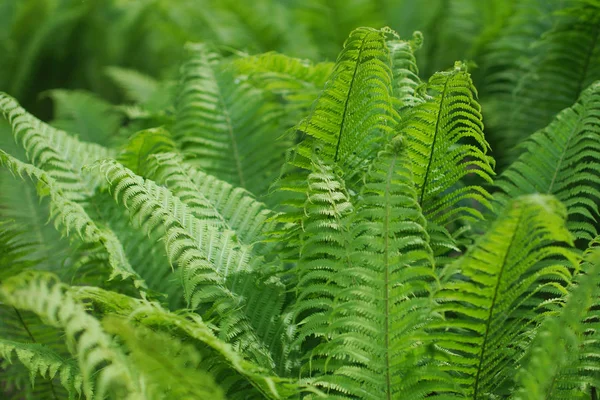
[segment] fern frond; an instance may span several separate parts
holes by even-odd
[[[417,89],[421,84],[417,62],[414,53],[421,47],[423,40],[423,35],[417,31],[413,33],[412,40],[408,41],[398,40],[390,40],[387,44],[389,48],[392,65],[394,94],[395,99],[399,101],[396,107],[399,113],[402,114],[403,109],[412,107],[425,101],[416,93]]]
[[[469,174],[475,174],[488,183],[492,180],[494,160],[487,153],[489,146],[484,137],[481,109],[475,98],[476,92],[470,77],[464,65],[458,62],[453,70],[436,73],[429,81],[428,88],[435,93],[432,99],[415,107],[412,112],[399,126],[399,130],[406,139],[413,165],[415,181],[418,189],[418,200],[427,218],[442,227],[460,219],[465,220],[482,219],[482,213],[475,207],[468,207],[460,204],[465,201],[477,202],[489,208],[489,193],[482,187],[470,184],[460,187],[456,186]]]
[[[285,379],[270,375],[268,370],[246,359],[228,343],[215,336],[211,327],[196,314],[191,312],[172,312],[164,309],[159,304],[133,298],[94,287],[81,287],[73,290],[74,297],[81,301],[93,303],[95,307],[99,308],[108,315],[116,315],[150,328],[168,332],[177,337],[183,337],[206,346],[216,353],[219,359],[218,363],[225,363],[229,368],[226,380],[233,381],[235,372],[251,383],[269,398],[282,398],[302,390],[311,390],[311,388],[296,384]],[[211,369],[217,367],[212,364]]]
[[[176,105],[176,119],[173,129],[173,134],[183,153],[192,156],[186,161],[201,170],[259,195],[263,195],[283,162],[283,151],[279,153],[273,145],[278,135],[280,111],[265,101],[261,91],[238,79],[220,67],[218,57],[204,46],[191,44],[187,46],[189,59],[182,69],[182,81]]]
[[[105,69],[106,75],[122,89],[128,99],[136,103],[144,103],[148,101],[156,94],[159,84],[155,79],[138,71],[112,66]]]
[[[352,210],[340,184],[326,167],[319,165],[309,177],[309,195],[306,208],[307,217],[304,223],[305,244],[298,267],[300,278],[295,312],[300,316],[310,310],[310,314],[300,321],[298,339],[304,341],[313,336],[319,340],[305,361],[303,368],[309,380],[335,398],[389,399],[402,397],[416,399],[439,388],[437,384],[444,380],[443,375],[426,369],[426,335],[424,328],[432,318],[431,291],[436,280],[433,254],[426,229],[426,222],[417,201],[417,191],[413,181],[411,162],[401,138],[396,138],[391,146],[379,154],[371,166],[354,215],[344,215]]]
[[[164,334],[158,333],[142,327],[135,327],[124,321],[113,317],[104,320],[102,325],[105,330],[123,339],[125,346],[128,350],[128,359],[135,367],[137,373],[144,384],[143,394],[145,398],[200,399],[225,399],[222,389],[217,385],[212,376],[201,368],[202,360],[200,355],[193,346],[183,343]]]
[[[582,91],[600,77],[600,7],[573,0],[562,2],[549,2],[545,7],[559,9],[551,19],[553,23],[540,37],[532,48],[536,51],[529,58],[526,71],[521,74],[508,99],[509,115],[503,114],[505,130],[499,132],[513,145],[550,123],[553,117],[561,110],[572,105],[579,97]]]
[[[100,145],[81,142],[64,132],[53,128],[26,112],[12,97],[0,92],[0,110],[12,127],[14,137],[21,145],[31,163],[48,173],[55,181],[61,185],[61,189],[70,200],[81,201],[93,192],[99,183],[98,177],[81,174],[81,168],[85,165],[96,160],[110,157],[112,152]]]
[[[596,223],[598,216],[598,204],[600,200],[600,179],[597,174],[600,167],[600,82],[596,82],[583,92],[577,103],[558,114],[552,123],[545,128],[533,134],[522,146],[526,151],[499,178],[494,184],[501,190],[494,198],[503,206],[512,198],[526,194],[541,193],[554,195],[567,206],[569,215],[568,228],[579,239],[591,240],[596,234]]]
[[[598,334],[598,299],[600,295],[600,252],[596,249],[589,252],[582,267],[583,273],[578,276],[567,297],[564,306],[558,315],[545,319],[529,349],[517,376],[518,389],[514,395],[515,400],[570,399],[580,399],[589,398],[589,394],[592,390],[590,383],[596,387],[600,381],[597,377],[597,361],[600,356],[600,338]]]
[[[320,159],[327,163],[336,162],[350,175],[354,175],[364,168],[367,160],[388,137],[396,122],[397,116],[393,108],[392,91],[392,76],[389,51],[386,44],[386,36],[392,32],[387,29],[378,30],[367,28],[358,28],[352,32],[346,41],[327,84],[316,102],[309,116],[297,125],[296,129],[306,136],[303,142],[296,147],[294,157],[290,162],[293,166],[312,171],[312,154],[318,151]]]
[[[123,280],[132,278],[136,287],[143,288],[145,284],[141,277],[135,272],[129,263],[120,242],[109,228],[100,228],[90,217],[82,206],[66,197],[58,184],[51,175],[32,165],[20,161],[0,150],[0,165],[6,168],[15,175],[23,179],[24,175],[37,182],[37,187],[40,197],[48,196],[50,200],[50,217],[54,222],[55,228],[65,236],[69,236],[74,232],[85,243],[100,246],[108,256],[108,263],[112,269],[109,280],[118,276]]]
[[[262,365],[272,367],[272,361],[267,351],[257,337],[247,317],[242,310],[244,306],[244,300],[227,287],[227,278],[250,268],[248,262],[249,250],[236,243],[231,232],[219,232],[209,225],[198,220],[189,212],[186,206],[166,189],[149,180],[145,181],[115,161],[109,160],[99,165],[105,175],[116,201],[122,204],[129,210],[132,220],[137,220],[140,228],[149,233],[159,229],[170,264],[178,267],[185,299],[193,310],[203,306],[206,316],[219,320],[222,337],[234,343],[257,360]]]
[[[101,398],[110,392],[123,398],[134,397],[139,390],[124,361],[124,357],[115,347],[111,339],[102,329],[99,322],[93,317],[87,314],[83,306],[73,299],[69,293],[66,286],[57,281],[51,274],[27,272],[10,278],[2,282],[0,286],[0,298],[2,302],[18,309],[31,311],[41,317],[48,325],[63,329],[66,335],[68,344],[71,350],[77,357],[78,363],[83,379],[84,394],[89,398]],[[73,369],[69,369],[74,375],[78,372]],[[76,380],[76,374],[70,378]]]
[[[173,153],[164,153],[152,156],[149,161],[150,166],[148,176],[165,185],[189,207],[191,212],[198,218],[204,221],[214,221],[215,225],[235,232],[240,241],[247,244],[254,244],[263,239],[265,232],[269,230],[274,213],[267,209],[265,205],[254,199],[251,193],[189,166],[185,165],[180,157]]]
[[[569,268],[578,265],[578,258],[572,250],[558,245],[562,243],[571,243],[571,236],[565,226],[566,210],[557,200],[549,196],[529,195],[511,202],[485,235],[478,239],[474,246],[451,266],[440,291],[436,295],[439,305],[437,310],[446,315],[446,321],[431,324],[438,327],[432,333],[437,346],[445,350],[440,360],[445,364],[442,368],[453,375],[462,388],[462,398],[483,399],[492,396],[501,385],[511,380],[539,316],[536,311],[546,300],[563,296],[571,279]]]
[[[233,65],[238,74],[247,76],[251,84],[273,94],[281,97],[285,103],[285,108],[297,113],[304,110],[308,110],[325,84],[333,69],[334,64],[330,62],[323,62],[314,64],[307,60],[298,59],[272,52],[244,57],[234,60]]]
[[[75,399],[76,394],[81,395],[82,391],[83,379],[75,362],[70,360],[66,360],[52,350],[40,344],[32,343],[23,343],[7,340],[0,338],[0,357],[8,361],[9,365],[13,363],[12,356],[13,351],[16,355],[18,360],[30,371],[30,381],[32,388],[35,384],[36,375],[40,375],[42,378],[53,379],[58,376],[62,385],[69,392],[69,399]]]

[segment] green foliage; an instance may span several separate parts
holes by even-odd
[[[438,0],[425,6],[413,1],[222,1],[162,0],[87,2],[68,0],[6,1],[0,4],[0,90],[0,178],[0,397],[10,399],[441,399],[595,399],[600,386],[598,205],[600,201],[600,80],[597,0],[515,1]],[[414,23],[423,30],[409,36]],[[39,92],[46,104],[33,101]]]

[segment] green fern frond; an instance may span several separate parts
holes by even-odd
[[[218,232],[211,226],[196,219],[179,199],[171,194],[168,190],[138,176],[115,161],[109,160],[99,165],[105,175],[116,201],[122,204],[129,210],[132,220],[138,221],[138,226],[148,234],[159,229],[170,264],[178,267],[178,271],[183,287],[183,295],[191,309],[204,308],[205,316],[217,319],[222,330],[221,336],[241,347],[243,352],[247,352],[262,365],[272,367],[270,356],[256,335],[250,322],[242,310],[244,306],[244,300],[226,286],[228,282],[235,286],[236,280],[228,281],[231,277],[244,271],[250,271],[248,261],[251,251],[235,241],[231,232],[226,231]]]
[[[522,146],[526,151],[499,178],[494,184],[502,191],[494,195],[496,200],[503,206],[512,198],[526,194],[541,193],[554,195],[566,205],[569,214],[568,227],[577,238],[589,240],[596,236],[596,223],[598,216],[598,204],[600,200],[600,179],[597,174],[600,167],[600,82],[596,82],[583,92],[577,103],[559,113],[553,122],[545,128],[533,134]]]
[[[600,252],[591,248],[582,267],[583,273],[578,276],[567,297],[564,306],[558,315],[546,319],[538,331],[534,340],[529,349],[517,376],[518,388],[513,396],[514,400],[571,399],[590,399],[591,385],[597,387],[600,382],[597,376],[597,361],[600,356],[600,338],[598,334],[598,299],[600,295]]]
[[[122,89],[128,99],[136,103],[144,103],[149,101],[156,93],[160,83],[152,77],[137,71],[119,67],[113,66],[105,69],[106,75]]]
[[[217,220],[216,225],[235,232],[240,241],[247,244],[254,244],[263,239],[265,234],[270,228],[274,213],[266,208],[264,204],[257,201],[248,191],[237,187],[185,164],[178,154],[170,153],[152,155],[149,161],[149,176],[158,182],[164,184],[189,207],[196,217],[206,221]]]
[[[275,95],[280,96],[285,103],[285,107],[296,114],[309,109],[313,101],[318,97],[319,93],[324,86],[334,67],[333,62],[323,62],[314,64],[306,60],[297,59],[281,54],[272,52],[253,56],[249,56],[237,59],[232,63],[237,73],[247,76],[251,84]]]
[[[171,152],[176,151],[176,145],[170,133],[163,128],[153,128],[137,132],[131,136],[123,147],[117,158],[119,162],[137,174],[145,177],[149,168],[148,164],[150,156],[156,153]]]
[[[54,222],[55,228],[65,236],[69,236],[74,232],[85,243],[99,246],[108,256],[108,263],[112,269],[110,279],[119,276],[123,280],[132,278],[136,287],[142,288],[146,285],[139,275],[133,270],[126,257],[120,242],[108,228],[100,228],[90,217],[82,206],[66,197],[61,189],[62,185],[58,185],[52,176],[30,164],[24,163],[7,154],[0,150],[0,164],[22,179],[24,175],[37,182],[37,189],[40,197],[48,196],[50,200],[50,217]]]
[[[93,287],[80,287],[72,291],[75,298],[81,301],[90,302],[104,313],[108,315],[116,315],[150,328],[168,332],[177,337],[184,337],[206,346],[216,353],[219,359],[218,363],[224,363],[231,368],[226,379],[231,381],[236,379],[231,374],[237,373],[242,377],[250,382],[269,398],[282,398],[302,390],[311,390],[311,388],[296,384],[285,379],[270,375],[266,369],[247,360],[229,344],[215,336],[213,329],[196,314],[191,312],[172,312],[164,309],[159,304],[132,298],[127,296]],[[216,368],[213,364],[212,368]]]
[[[482,213],[475,207],[468,207],[461,204],[465,201],[477,202],[488,208],[490,195],[484,188],[476,185],[468,184],[461,187],[456,187],[468,174],[475,174],[488,183],[492,180],[494,160],[487,153],[489,146],[484,137],[481,109],[476,100],[476,91],[465,66],[457,62],[453,70],[436,73],[429,81],[428,87],[433,93],[432,99],[415,107],[410,115],[400,124],[398,129],[406,139],[413,165],[415,181],[418,189],[418,200],[426,217],[437,225],[445,226],[459,219],[465,220],[482,219]]]
[[[191,345],[183,343],[164,334],[158,333],[142,327],[135,327],[124,321],[114,317],[103,320],[102,326],[105,330],[123,339],[125,346],[128,350],[128,359],[135,367],[136,372],[143,383],[143,396],[150,399],[212,399],[219,400],[225,398],[221,388],[217,385],[212,376],[201,368],[202,362],[201,356]]]
[[[112,393],[124,398],[140,398],[135,396],[139,389],[124,361],[124,357],[115,347],[109,336],[103,332],[99,322],[93,317],[86,313],[84,307],[75,300],[69,293],[66,286],[57,281],[53,276],[45,273],[26,272],[10,278],[2,282],[0,286],[0,298],[3,303],[14,307],[18,309],[32,311],[43,319],[47,324],[65,330],[67,342],[72,352],[76,356],[83,380],[84,393],[89,398],[103,398],[107,393]],[[77,370],[70,368],[72,382],[77,378]]]
[[[182,68],[182,79],[176,106],[176,119],[173,129],[173,134],[183,153],[190,156],[187,162],[201,170],[259,195],[263,195],[283,162],[283,154],[275,150],[274,141],[278,136],[280,113],[279,109],[266,102],[261,91],[242,81],[226,71],[219,64],[219,58],[202,45],[189,44],[187,48],[189,55],[189,59]]]
[[[88,163],[112,156],[111,151],[99,145],[81,142],[64,132],[53,128],[26,112],[12,97],[0,92],[0,110],[12,127],[14,137],[21,145],[31,163],[43,170],[58,183],[67,198],[77,201],[81,201],[88,195],[92,193],[99,183],[97,177],[81,174],[81,168]]]
[[[540,37],[532,48],[535,50],[528,61],[526,72],[520,75],[511,97],[507,99],[510,115],[503,114],[506,129],[499,132],[513,145],[537,130],[546,126],[559,111],[572,105],[579,97],[582,91],[600,77],[600,13],[600,7],[587,5],[576,0],[562,2],[547,2],[549,7],[561,7],[552,19],[553,24]]]
[[[356,175],[360,169],[364,169],[366,161],[389,136],[396,123],[397,116],[393,107],[392,92],[392,77],[390,55],[386,43],[387,35],[392,32],[387,29],[378,30],[367,28],[358,28],[351,33],[338,57],[335,67],[323,91],[316,102],[309,116],[297,125],[296,129],[307,137],[295,150],[294,158],[290,161],[293,166],[312,171],[312,153],[319,152],[318,157],[327,163],[336,162],[351,175]]]
[[[441,367],[452,375],[462,388],[461,398],[482,399],[491,397],[500,386],[511,380],[521,358],[540,315],[535,313],[545,301],[562,297],[571,279],[569,268],[578,265],[578,258],[575,252],[558,244],[571,242],[571,236],[565,226],[566,210],[557,200],[549,196],[529,195],[511,202],[485,235],[481,237],[469,251],[450,266],[441,289],[436,295],[439,304],[437,311],[446,315],[445,321],[431,324],[435,328],[432,333],[435,344],[444,350],[439,359],[445,365]]]
[[[18,360],[29,370],[31,386],[35,385],[36,376],[39,375],[43,378],[52,379],[58,377],[62,386],[69,392],[69,399],[75,399],[76,394],[81,395],[83,382],[82,377],[77,366],[73,361],[64,359],[52,350],[40,344],[33,343],[20,343],[0,338],[0,357],[12,364],[12,352],[16,354]]]
[[[414,53],[421,48],[423,40],[423,35],[417,31],[413,33],[413,37],[411,41],[394,40],[390,40],[387,44],[389,48],[392,64],[393,78],[394,96],[399,102],[396,108],[402,114],[403,108],[412,107],[423,102],[423,98],[417,94],[417,89],[421,84],[417,62]]]

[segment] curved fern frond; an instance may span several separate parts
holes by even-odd
[[[106,75],[117,85],[123,90],[127,98],[133,102],[143,104],[151,100],[156,94],[159,89],[159,82],[152,77],[144,74],[138,71],[114,66],[105,68]]]
[[[567,297],[564,306],[558,315],[548,318],[544,321],[530,347],[517,376],[518,389],[514,393],[514,400],[571,399],[582,399],[589,398],[592,391],[592,385],[597,388],[600,381],[597,377],[597,361],[600,356],[600,338],[598,334],[598,300],[600,296],[600,252],[597,248],[588,254],[582,268],[583,273],[578,276]]]
[[[0,357],[12,364],[12,352],[16,354],[18,361],[22,363],[30,372],[30,381],[32,388],[35,384],[36,375],[40,375],[42,378],[53,379],[58,376],[63,387],[68,390],[69,399],[75,399],[76,395],[81,395],[82,391],[83,379],[75,362],[70,360],[66,360],[57,353],[41,344],[33,343],[23,343],[7,340],[0,338]]]
[[[285,398],[302,390],[310,391],[311,388],[269,374],[268,370],[246,359],[228,343],[215,336],[211,327],[196,314],[189,312],[174,313],[164,309],[158,304],[136,299],[94,287],[81,287],[73,290],[73,295],[81,301],[91,302],[108,315],[116,315],[150,328],[156,330],[170,332],[173,336],[188,339],[208,347],[215,353],[218,360],[214,359],[215,355],[205,354],[210,357],[211,369],[218,369],[218,364],[225,363],[229,368],[224,380],[235,381],[235,373],[249,382],[268,398]]]
[[[495,184],[501,191],[494,196],[502,206],[511,199],[524,194],[542,193],[554,195],[567,206],[569,215],[568,228],[577,238],[589,240],[596,236],[596,223],[598,216],[598,204],[600,200],[599,178],[597,172],[600,168],[600,82],[597,82],[583,92],[577,103],[559,113],[553,122],[545,128],[533,134],[522,146],[526,150],[498,179]]]
[[[161,398],[184,399],[210,399],[221,400],[225,399],[222,389],[217,385],[212,376],[201,368],[202,360],[200,355],[193,346],[177,340],[165,334],[154,332],[149,329],[141,327],[134,328],[131,324],[111,316],[103,321],[102,325],[105,330],[123,339],[125,346],[128,350],[128,361],[135,366],[136,372],[144,383],[143,394],[147,399]]]
[[[462,388],[462,398],[485,399],[494,396],[495,391],[505,383],[511,380],[540,315],[536,312],[545,301],[562,297],[571,279],[569,268],[577,265],[579,260],[574,251],[558,245],[562,243],[571,243],[571,236],[565,226],[566,210],[557,200],[549,196],[532,195],[522,197],[509,203],[505,210],[486,234],[480,238],[468,252],[451,265],[440,291],[435,295],[439,303],[437,311],[446,315],[446,321],[431,324],[435,327],[432,333],[435,344],[445,350],[439,360],[444,363],[443,369],[453,375]]]
[[[31,163],[48,173],[55,181],[61,185],[61,189],[70,200],[80,201],[93,192],[100,182],[97,177],[81,174],[81,168],[88,163],[112,156],[111,151],[97,144],[81,142],[64,132],[53,128],[26,112],[12,97],[0,92],[0,110],[12,127],[14,137],[21,145]]]
[[[16,176],[22,179],[24,175],[37,182],[37,189],[40,197],[48,196],[50,200],[50,217],[54,222],[55,228],[65,236],[70,236],[74,232],[83,242],[101,247],[108,256],[107,261],[112,269],[109,280],[118,276],[123,280],[132,278],[136,287],[141,288],[146,287],[143,279],[133,270],[123,250],[122,245],[110,229],[98,227],[81,205],[67,198],[61,188],[50,174],[32,165],[20,161],[0,150],[0,165],[5,167]]]
[[[263,204],[256,200],[248,191],[234,186],[215,177],[184,164],[182,159],[176,154],[172,153],[154,154],[149,161],[150,166],[148,176],[165,185],[189,207],[196,217],[206,221],[218,220],[215,224],[225,229],[234,231],[241,243],[253,244],[263,239],[265,232],[269,230],[274,213]]]
[[[453,70],[436,73],[429,81],[428,87],[434,94],[432,99],[415,107],[412,112],[399,126],[399,130],[406,139],[413,165],[415,181],[418,189],[418,200],[427,218],[436,224],[445,226],[459,219],[465,220],[482,219],[482,213],[475,207],[468,207],[461,204],[465,201],[473,201],[490,208],[489,193],[482,187],[470,184],[457,187],[468,174],[475,174],[488,183],[492,180],[494,160],[487,153],[489,146],[484,137],[481,109],[475,98],[476,92],[470,77],[464,65],[458,62]]]
[[[400,114],[406,108],[410,108],[425,101],[416,93],[417,89],[421,84],[417,62],[414,53],[421,47],[423,40],[423,35],[417,31],[413,33],[413,37],[411,41],[395,40],[391,40],[386,44],[389,48],[392,65],[394,98],[399,102],[396,107]]]
[[[293,166],[312,171],[312,154],[318,150],[320,159],[327,163],[336,161],[349,175],[354,175],[365,167],[365,162],[389,136],[396,123],[397,116],[395,112],[392,97],[392,76],[389,51],[386,44],[386,36],[392,32],[388,29],[377,30],[368,28],[358,28],[351,33],[338,57],[333,71],[323,91],[316,102],[309,116],[299,123],[296,128],[307,138],[295,148],[295,157],[290,161]]]
[[[284,160],[283,154],[274,149],[274,141],[278,136],[280,112],[277,108],[266,102],[261,91],[236,78],[222,69],[216,54],[210,52],[204,45],[188,44],[189,59],[182,68],[182,81],[176,105],[176,119],[173,129],[173,134],[183,153],[192,156],[186,162],[212,175],[248,190],[258,195],[264,194]]]
[[[596,80],[600,79],[600,15],[600,6],[576,0],[570,0],[563,2],[547,2],[549,7],[556,8],[560,4],[560,12],[555,13],[552,26],[539,38],[533,47],[536,51],[530,57],[526,72],[520,75],[508,103],[510,114],[504,115],[506,131],[499,132],[513,145],[537,130],[546,126],[559,111],[572,105],[579,97],[582,91]]]
[[[10,278],[2,282],[0,286],[0,298],[2,302],[18,309],[31,311],[41,317],[48,325],[63,329],[67,337],[67,342],[72,352],[76,356],[83,380],[84,393],[89,398],[102,398],[110,392],[121,398],[134,398],[139,389],[128,368],[124,361],[124,355],[119,352],[110,338],[102,329],[99,322],[93,317],[87,314],[83,306],[73,299],[66,286],[57,281],[51,274],[27,272]],[[72,381],[77,379],[77,370],[70,369]]]
[[[307,60],[298,59],[272,52],[244,57],[234,60],[233,65],[238,74],[247,76],[251,84],[275,95],[280,96],[286,102],[285,107],[295,111],[310,109],[312,102],[316,99],[331,73],[334,67],[334,63],[324,62],[314,64]]]
[[[229,289],[228,284],[234,285],[238,281],[229,278],[241,272],[251,270],[248,261],[250,251],[237,243],[233,238],[231,232],[214,230],[211,226],[196,219],[182,202],[166,189],[136,175],[113,160],[108,160],[99,165],[112,189],[115,200],[123,205],[129,210],[132,220],[137,220],[139,227],[149,234],[157,229],[163,241],[170,265],[178,267],[183,289],[183,295],[189,306],[194,309],[201,307],[208,318],[216,318],[219,322],[222,337],[235,344],[250,355],[262,365],[272,367],[272,360],[264,346],[257,337],[253,327],[243,311],[245,302],[239,295]]]

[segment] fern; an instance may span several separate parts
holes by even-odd
[[[583,273],[578,276],[576,284],[572,287],[563,307],[558,315],[548,318],[541,327],[528,351],[524,367],[518,376],[519,390],[516,391],[515,399],[560,399],[589,398],[589,393],[599,384],[594,372],[595,360],[598,356],[597,317],[596,313],[599,285],[598,281],[600,262],[598,249],[589,252],[583,267]],[[542,369],[545,374],[539,374]]]
[[[89,216],[81,205],[68,199],[60,189],[60,185],[48,174],[32,165],[17,160],[0,150],[0,164],[8,168],[13,174],[20,176],[27,175],[38,182],[38,191],[41,196],[49,195],[50,199],[50,216],[54,221],[56,229],[61,231],[65,236],[69,236],[70,232],[75,232],[84,243],[95,244],[101,246],[108,256],[108,264],[113,268],[109,280],[119,275],[122,279],[133,278],[137,287],[144,287],[144,282],[131,267],[123,251],[121,244],[110,230],[99,228]]]
[[[440,291],[435,295],[439,303],[438,312],[446,314],[446,320],[432,325],[437,327],[435,336],[436,344],[445,350],[439,358],[446,363],[445,369],[453,375],[462,388],[461,397],[476,399],[492,396],[505,384],[513,378],[510,374],[516,369],[538,317],[533,310],[540,309],[546,298],[556,298],[562,296],[571,280],[570,266],[577,263],[577,256],[570,249],[556,245],[560,243],[571,243],[571,236],[565,226],[566,211],[560,203],[551,197],[539,195],[530,195],[510,202],[503,213],[489,230],[465,255],[450,266]]]
[[[495,196],[500,204],[506,204],[509,199],[525,194],[540,193],[553,194],[566,205],[569,213],[568,228],[580,239],[590,240],[596,236],[596,225],[600,195],[598,188],[597,166],[600,161],[600,149],[599,145],[600,131],[595,116],[600,110],[600,84],[595,83],[583,92],[576,104],[562,111],[548,127],[533,134],[523,145],[527,151],[505,171],[496,182],[496,186],[502,191]]]
[[[598,391],[598,216],[600,159],[597,52],[598,0],[442,1],[426,4],[365,0],[258,1],[253,5],[230,1],[197,0],[85,3],[49,0],[4,1],[0,9],[0,87],[19,87],[12,95],[0,94],[0,294],[0,397],[10,399],[317,399],[595,399]],[[359,21],[402,28],[355,28]],[[494,180],[496,159],[504,171]],[[329,63],[348,32],[340,54]],[[44,89],[43,102],[32,101]]]
[[[74,399],[76,394],[82,395],[82,379],[78,367],[68,360],[64,360],[60,355],[40,344],[21,343],[8,340],[0,339],[0,355],[10,363],[12,363],[12,353],[14,352],[19,360],[30,372],[31,385],[34,386],[36,375],[53,379],[55,376],[59,378],[61,383],[68,391],[69,395],[69,399]]]
[[[265,183],[272,179],[274,170],[280,159],[277,153],[272,151],[268,145],[276,136],[273,132],[277,129],[279,114],[277,109],[264,102],[260,91],[220,70],[217,56],[202,45],[187,46],[190,55],[189,62],[184,65],[182,86],[177,101],[177,118],[173,128],[174,136],[184,153],[195,156],[191,164],[208,173],[247,189],[258,195],[264,194],[266,188]]]
[[[66,290],[65,286],[57,282],[52,276],[38,273],[24,273],[5,280],[0,287],[0,298],[4,303],[20,309],[32,311],[44,319],[46,323],[64,330],[71,350],[77,357],[78,364],[83,378],[83,386],[85,395],[90,398],[94,396],[101,398],[109,392],[116,393],[123,397],[133,395],[139,390],[120,354],[111,343],[110,337],[101,329],[100,324],[96,319],[86,314],[82,305],[77,303]],[[71,375],[61,378],[65,382],[77,380],[77,369],[67,369]]]
[[[439,225],[447,225],[458,219],[473,219],[482,218],[482,214],[474,207],[461,207],[460,202],[466,200],[474,200],[489,208],[489,195],[485,189],[475,185],[469,185],[459,188],[454,186],[469,173],[476,174],[486,181],[491,182],[493,159],[486,155],[489,147],[483,135],[483,126],[479,103],[475,101],[476,92],[465,66],[458,63],[452,71],[435,74],[430,80],[428,86],[435,94],[433,99],[414,108],[413,113],[397,128],[407,137],[410,154],[414,167],[415,183],[419,189],[418,200],[427,218]]]

